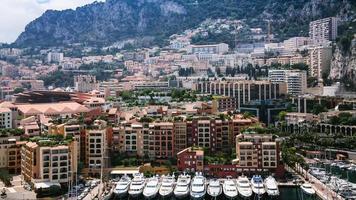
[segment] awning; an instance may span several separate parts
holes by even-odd
[[[138,173],[139,173],[139,169],[124,169],[120,170],[113,170],[111,171],[111,175],[125,175],[123,174],[132,175]]]

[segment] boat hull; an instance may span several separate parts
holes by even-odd
[[[189,196],[189,192],[188,191],[185,193],[174,193],[174,196],[178,199],[183,199]]]
[[[157,193],[153,193],[155,194],[143,194],[144,198],[147,199],[155,199],[153,198],[157,197]]]
[[[204,194],[190,194],[190,198],[193,200],[203,200],[205,196],[205,192]]]

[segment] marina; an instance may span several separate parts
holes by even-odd
[[[308,183],[300,184],[289,182],[280,184],[272,175],[264,178],[260,175],[256,175],[250,178],[245,176],[233,177],[229,177],[218,179],[206,179],[202,173],[198,172],[193,176],[183,174],[179,175],[177,179],[172,175],[156,176],[144,179],[143,175],[136,174],[132,180],[125,178],[125,182],[127,180],[131,181],[130,188],[128,191],[137,191],[134,196],[132,193],[129,195],[119,195],[115,192],[117,187],[123,184],[122,178],[115,182],[113,182],[113,191],[114,191],[108,199],[114,200],[119,199],[152,199],[201,199],[213,200],[218,199],[222,200],[237,199],[247,199],[251,200],[258,199],[277,199],[300,200],[306,200],[311,199],[316,200],[320,200],[323,198],[318,197],[312,185]],[[139,193],[142,187],[143,192]]]

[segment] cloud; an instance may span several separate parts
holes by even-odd
[[[0,13],[1,13],[0,22],[0,42],[6,42],[10,43],[15,41],[19,34],[24,31],[26,25],[35,19],[41,16],[45,11],[49,9],[60,10],[72,8],[75,9],[76,7],[85,5],[93,2],[96,0],[1,0]],[[99,1],[105,1],[101,0]]]

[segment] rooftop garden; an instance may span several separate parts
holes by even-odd
[[[6,129],[0,129],[0,137],[16,136],[20,136],[24,134],[24,130],[20,129],[4,128]]]
[[[330,119],[329,119],[328,123],[332,124],[333,125],[349,125],[353,126],[356,125],[356,117],[353,117],[351,113],[346,112],[342,112],[341,114],[340,112],[338,116],[334,116]]]
[[[42,135],[44,136],[39,136],[33,137],[29,139],[30,142],[34,142],[36,143],[40,146],[50,146],[50,147],[54,146],[63,145],[67,145],[73,141],[74,139],[73,137],[69,136],[65,137],[62,135]]]

